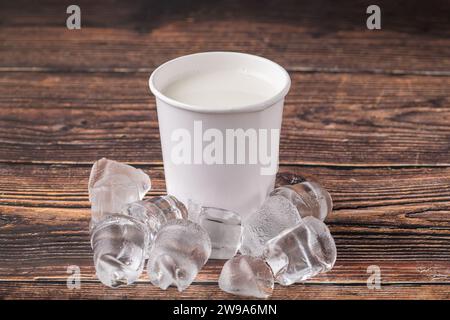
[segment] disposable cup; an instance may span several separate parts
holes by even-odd
[[[249,54],[230,52],[204,52],[180,57],[162,64],[151,75],[149,81],[150,90],[155,95],[161,142],[167,193],[173,195],[186,204],[192,203],[205,206],[221,208],[237,212],[244,218],[259,208],[267,196],[273,189],[278,166],[279,148],[279,135],[281,127],[284,99],[290,87],[290,78],[285,69],[270,60]],[[226,105],[220,107],[190,104],[171,98],[164,93],[168,86],[188,75],[200,73],[216,72],[221,70],[228,70],[245,73],[266,81],[273,89],[273,94],[256,103],[239,105],[231,107]]]

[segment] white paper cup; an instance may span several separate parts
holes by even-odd
[[[276,171],[278,170],[279,134],[281,127],[284,98],[290,87],[290,76],[280,65],[264,58],[248,54],[229,52],[206,52],[181,57],[165,63],[156,69],[149,78],[150,91],[155,95],[161,140],[167,192],[187,204],[191,201],[197,204],[231,210],[239,213],[243,217],[258,209],[274,186]],[[276,93],[259,103],[231,108],[225,106],[221,108],[190,105],[170,98],[163,94],[166,87],[187,74],[191,74],[200,71],[213,71],[218,69],[230,71],[234,68],[259,75],[270,82],[274,87]],[[205,131],[223,136],[223,161],[206,160],[200,156],[195,159],[195,155],[206,154],[205,148],[211,141],[202,141]],[[183,135],[188,135],[192,138],[191,162],[182,162],[174,156]],[[238,138],[234,137],[234,148],[227,149],[227,143],[233,139],[227,139],[227,131],[236,134]],[[238,153],[245,149],[245,161],[237,161]],[[254,138],[256,133],[257,142],[249,143],[249,137]],[[246,139],[238,146],[239,142],[242,137]],[[253,153],[253,162],[249,159]],[[230,150],[234,150],[234,158]],[[257,160],[255,164],[255,151]]]

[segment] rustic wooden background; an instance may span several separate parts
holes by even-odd
[[[450,299],[450,6],[448,1],[375,1],[382,7],[382,31],[369,31],[365,27],[367,1],[338,2],[328,1],[136,1],[76,1],[82,11],[82,30],[69,31],[65,26],[67,1],[15,1],[1,1],[0,15],[0,299],[71,298],[226,299],[234,297],[219,290],[217,280],[223,262],[210,261],[192,286],[180,294],[173,288],[163,291],[151,286],[145,278],[131,286],[114,290],[101,285],[95,277],[88,234],[89,210],[87,183],[90,167],[95,160],[104,157],[127,162],[143,169],[153,178],[154,186],[149,195],[163,194],[165,189],[154,100],[147,87],[148,76],[158,64],[180,55],[207,50],[234,50],[261,55],[274,60],[286,67],[292,78],[292,89],[287,97],[281,141],[281,171],[316,177],[331,193],[335,203],[334,211],[327,221],[338,246],[338,259],[334,269],[303,284],[275,288],[273,299],[399,299]],[[69,290],[66,286],[68,265],[80,265],[82,276],[81,290]],[[382,288],[370,291],[366,285],[368,265],[379,265],[382,273]]]

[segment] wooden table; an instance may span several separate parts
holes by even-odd
[[[190,287],[180,294],[173,288],[163,291],[151,286],[145,278],[133,285],[115,290],[103,286],[95,277],[88,228],[90,216],[87,183],[90,167],[95,160],[104,157],[126,162],[143,169],[152,177],[154,186],[148,196],[164,194],[165,188],[154,98],[149,93],[147,79],[152,70],[164,61],[188,53],[212,50],[234,50],[265,56],[286,67],[292,78],[292,88],[286,100],[281,141],[280,172],[318,178],[334,198],[334,211],[327,220],[338,247],[338,258],[334,269],[307,282],[288,287],[276,286],[273,299],[400,299],[450,299],[450,7],[447,1],[376,1],[382,10],[382,30],[366,29],[367,1],[338,4],[323,0],[308,3],[301,1],[175,1],[101,2],[77,1],[82,13],[82,30],[66,30],[67,1],[40,1],[35,4],[17,0],[1,3],[0,12],[0,298],[65,298],[226,299],[234,297],[219,290],[217,280],[223,261],[210,261]],[[68,289],[66,285],[69,265],[80,266],[82,280],[80,289]],[[369,289],[367,268],[373,264],[381,268],[381,289]]]

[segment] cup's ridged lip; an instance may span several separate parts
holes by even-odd
[[[291,81],[290,77],[287,71],[278,64],[266,58],[250,54],[245,53],[222,51],[214,51],[210,52],[203,52],[182,56],[165,62],[153,71],[149,79],[149,86],[152,93],[159,99],[170,105],[178,108],[201,113],[232,113],[251,112],[260,111],[265,109],[284,99],[290,89]],[[269,98],[258,103],[239,106],[231,108],[203,107],[187,104],[181,102],[170,98],[157,89],[154,83],[155,75],[168,64],[175,62],[175,61],[198,55],[238,55],[249,56],[253,58],[268,62],[278,68],[281,73],[284,74],[285,79],[285,83],[282,89]]]

